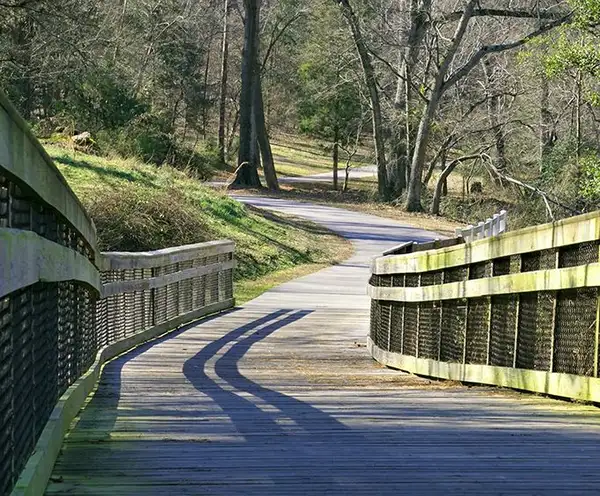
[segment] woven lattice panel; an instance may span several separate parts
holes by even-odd
[[[419,287],[420,283],[420,275],[418,274],[406,274],[405,277],[405,287]]]
[[[219,289],[218,287],[219,277],[217,273],[216,273],[206,275],[206,293],[205,300],[207,305],[212,304],[217,302],[219,297]],[[210,265],[215,264],[219,262],[219,256],[206,257],[206,265]]]
[[[597,263],[599,260],[599,242],[589,242],[569,246],[561,248],[559,258],[559,267],[562,268],[571,267],[593,263]]]
[[[389,350],[389,339],[391,311],[391,306],[390,302],[384,301],[386,302],[381,302],[379,307],[380,311],[380,316],[377,337],[377,345],[381,348],[385,350]]]
[[[195,309],[201,308],[205,306],[206,296],[206,276],[200,276],[193,279],[192,284],[192,296],[193,304]],[[193,261],[193,267],[201,267],[205,265],[205,259],[197,259]]]
[[[59,395],[63,393],[74,380],[75,376],[75,365],[72,359],[75,352],[73,343],[75,331],[76,315],[75,289],[72,283],[66,282],[64,283],[59,283],[58,308],[58,325],[57,329],[58,353],[58,383]]]
[[[440,302],[425,302],[420,304],[419,311],[418,355],[420,358],[439,359],[440,337],[441,332],[440,327]]]
[[[403,343],[402,347],[404,355],[416,356],[417,348],[418,313],[418,304],[412,303],[406,303],[404,311],[404,322]]]
[[[427,273],[422,273],[420,279],[420,286],[431,286],[435,284],[435,276],[433,272],[425,272]]]
[[[553,327],[554,303],[555,297],[553,293],[529,293],[520,295],[519,311],[516,367],[535,370],[550,371]]]
[[[467,319],[466,350],[465,356],[466,363],[475,364],[487,364],[489,323],[490,313],[490,300],[488,296],[483,298],[474,298],[469,300],[468,305]]]
[[[179,297],[178,308],[178,314],[189,313],[193,308],[193,303],[192,280],[190,279],[179,281],[177,291]],[[193,266],[193,261],[185,261],[179,263],[179,271],[190,270]],[[219,275],[220,279],[222,277],[220,273]]]
[[[12,454],[13,450],[12,437],[12,422],[13,418],[12,401],[13,394],[12,367],[13,342],[11,324],[11,298],[6,297],[0,300],[0,494],[5,494],[12,484]]]
[[[522,262],[521,271],[524,272],[553,269],[557,267],[557,250],[555,249],[546,250],[526,253],[521,256]]]
[[[44,427],[45,421],[49,416],[54,406],[58,393],[57,376],[58,378],[58,358],[57,354],[58,344],[58,337],[56,331],[56,327],[58,320],[58,284],[37,284],[32,288],[33,306],[35,310],[33,316],[34,347],[33,354],[35,362],[33,398],[35,398],[36,435],[40,434]]]
[[[469,279],[473,280],[476,279],[480,279],[492,276],[492,262],[482,262],[480,263],[475,263],[470,265],[469,275]]]
[[[594,370],[596,322],[596,316],[598,301],[598,289],[593,289],[584,288],[576,290],[559,292],[556,311],[556,324],[554,340],[554,355],[553,368],[555,372],[560,372],[588,376],[593,376]]]
[[[228,269],[219,272],[219,301],[224,301],[233,298],[233,269]],[[229,253],[220,255],[220,262],[228,262],[233,260],[233,253]],[[390,286],[392,277],[390,275]]]
[[[464,281],[468,278],[467,277],[468,270],[466,266],[461,267],[457,267],[444,270],[444,283],[448,283]]]
[[[28,459],[59,397],[87,368],[96,352],[94,295],[89,290],[71,282],[59,283],[38,283],[14,292],[0,300],[0,495],[9,492]],[[41,237],[76,251],[91,260],[95,257],[92,248],[76,229],[33,191],[2,170],[0,174],[0,227],[33,232]]]
[[[540,267],[540,251],[535,251],[537,252],[526,253],[521,256],[522,260],[522,266],[521,271],[524,272],[537,271]]]
[[[511,261],[510,257],[501,257],[503,258],[498,258],[493,261],[493,276],[499,276],[506,275],[510,274],[511,270]]]
[[[13,412],[12,430],[13,452],[13,471],[16,475],[22,470],[29,455],[33,451],[35,440],[33,427],[35,422],[33,396],[30,392],[30,388],[34,381],[34,356],[33,329],[32,322],[34,309],[33,304],[33,292],[31,287],[16,292],[11,295],[11,320],[13,348],[14,352],[12,358],[13,394],[12,408]]]
[[[398,353],[402,353],[402,342],[404,322],[404,303],[400,302],[391,302],[391,315],[390,338],[390,351]]]
[[[396,275],[392,275],[392,287],[405,287],[406,285],[406,278],[405,274],[400,274]]]
[[[464,341],[466,328],[467,308],[467,300],[450,300],[442,302],[441,328],[440,345],[440,360],[448,362],[459,363],[463,363],[464,345]]]
[[[378,300],[371,300],[370,313],[370,332],[369,337],[375,344],[377,340],[377,332],[379,325],[379,304]]]
[[[177,294],[178,284],[169,284],[169,285],[155,289],[154,298],[155,324],[161,324],[177,316],[178,302],[179,295]],[[172,264],[162,267],[158,267],[154,269],[154,276],[157,277],[174,273],[178,271],[178,264]]]
[[[439,285],[443,283],[443,279],[444,271],[432,271],[421,274],[421,280],[420,285],[423,286]]]
[[[514,363],[514,353],[517,319],[517,308],[518,296],[514,295],[504,295],[492,297],[492,313],[490,333],[490,351],[489,364],[496,366],[512,367]]]
[[[10,184],[8,178],[3,175],[0,170],[0,227],[9,227],[9,186]],[[0,488],[2,483],[0,481]]]

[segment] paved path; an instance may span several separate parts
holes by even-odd
[[[291,184],[306,183],[310,184],[317,183],[331,183],[333,180],[333,171],[329,171],[327,172],[305,176],[278,176],[278,182],[281,184]],[[364,167],[351,168],[349,178],[350,182],[360,178],[377,178],[377,170],[376,166],[362,166]],[[227,185],[227,181],[223,180],[216,181],[208,181],[203,184],[215,188],[223,188]],[[343,184],[345,176],[345,168],[340,168],[338,177],[340,184]]]
[[[277,287],[238,310],[183,330],[166,339],[143,346],[107,365],[98,390],[64,445],[47,494],[174,495],[258,495],[547,494],[597,494],[600,489],[600,422],[596,408],[485,388],[472,388],[421,379],[377,366],[367,355],[364,346],[368,325],[368,298],[364,295],[370,258],[391,246],[408,239],[428,239],[430,234],[371,216],[325,207],[271,199],[242,198],[262,207],[285,211],[323,223],[352,240],[357,253],[345,263]]]

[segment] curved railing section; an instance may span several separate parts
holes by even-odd
[[[99,347],[128,339],[141,333],[150,333],[154,336],[206,315],[234,307],[233,293],[234,243],[230,241],[216,241],[144,253],[102,253],[99,262],[102,283],[101,296],[96,308],[96,336]]]
[[[101,289],[99,274],[94,264],[96,240],[94,225],[79,202],[28,127],[4,96],[0,92],[0,494],[6,494],[12,487],[31,453],[58,399],[66,390],[95,360],[95,352],[78,350],[78,340],[94,332],[94,308]]]
[[[386,365],[421,375],[460,381],[494,385],[583,400],[600,401],[599,356],[599,306],[600,266],[599,262],[600,232],[600,213],[597,212],[552,223],[512,232],[491,238],[440,249],[378,258],[374,262],[368,292],[372,299],[369,349],[375,359]]]
[[[24,121],[0,91],[0,494],[42,494],[70,423],[95,385],[103,363],[134,346],[203,316],[233,307],[234,243],[219,241],[144,253],[97,253],[95,227],[79,201]]]

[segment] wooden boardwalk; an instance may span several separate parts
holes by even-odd
[[[169,338],[143,346],[107,365],[98,390],[75,423],[57,463],[47,494],[181,495],[434,494],[598,494],[600,490],[600,412],[597,408],[486,388],[472,388],[421,379],[377,366],[367,355],[364,345],[368,327],[368,301],[365,292],[370,257],[406,239],[426,239],[430,235],[370,216],[323,207],[252,198],[253,203],[290,212],[321,222],[351,238],[357,254],[345,263],[280,286],[238,310],[177,332]]]

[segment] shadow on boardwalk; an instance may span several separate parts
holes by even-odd
[[[197,390],[209,396],[229,417],[239,433],[245,437],[247,444],[245,454],[250,450],[252,458],[265,457],[271,461],[275,452],[277,461],[271,469],[264,467],[268,473],[248,474],[250,478],[267,478],[271,490],[281,482],[289,488],[291,478],[302,478],[319,487],[319,491],[328,492],[336,486],[334,475],[327,463],[335,462],[337,458],[331,450],[323,451],[324,442],[330,441],[330,448],[335,447],[335,439],[342,431],[349,431],[346,426],[329,415],[307,403],[265,387],[250,380],[240,372],[238,364],[251,347],[280,329],[309,315],[313,311],[303,310],[296,311],[282,309],[236,329],[208,345],[184,365],[184,374]],[[214,368],[218,382],[206,374],[208,362],[218,356]],[[231,344],[230,348],[222,354],[218,353]]]
[[[238,327],[206,345],[182,365],[186,381],[211,402],[211,406],[194,396],[182,411],[161,397],[146,396],[146,409],[119,409],[122,373],[127,363],[167,339],[147,344],[107,365],[99,391],[86,409],[57,469],[70,465],[72,472],[49,487],[49,494],[210,494],[214,495],[395,494],[585,494],[595,494],[600,478],[596,469],[600,451],[598,437],[585,428],[575,431],[566,428],[564,415],[555,411],[539,411],[499,408],[482,396],[470,395],[465,406],[466,388],[440,392],[397,388],[348,389],[341,393],[333,386],[321,385],[309,392],[310,384],[275,376],[268,381],[282,386],[287,395],[250,380],[240,369],[240,362],[257,344],[282,329],[310,316],[313,311],[281,309]],[[111,435],[117,415],[122,425],[137,424],[135,434],[121,440]],[[143,395],[154,379],[148,376],[149,384],[136,384],[137,394]],[[243,366],[261,367],[262,363],[252,360]],[[155,352],[146,367],[162,356]],[[585,420],[570,414],[571,423]],[[169,337],[179,336],[193,325]],[[312,400],[299,400],[308,394]],[[97,432],[105,439],[93,438]]]

